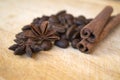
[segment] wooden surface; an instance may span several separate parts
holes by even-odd
[[[76,16],[80,15],[84,15],[88,18],[94,17],[107,5],[112,5],[114,9],[114,14],[120,13],[120,1],[118,0],[104,0],[106,1],[100,0],[49,0],[0,0],[0,80],[52,80],[120,80],[120,25],[115,29],[111,32],[111,33],[105,40],[98,44],[93,54],[84,54],[75,49],[74,49],[70,47],[66,49],[62,49],[55,46],[54,46],[52,50],[48,51],[42,51],[33,57],[35,58],[30,58],[25,55],[21,56],[15,56],[12,51],[8,50],[8,47],[14,43],[13,41],[15,34],[21,31],[22,26],[30,23],[33,19],[33,18],[44,15],[49,15],[54,14],[59,11],[64,9]]]

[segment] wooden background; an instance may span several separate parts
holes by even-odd
[[[120,1],[118,0],[66,0],[0,0],[0,80],[53,80],[120,80],[120,25],[115,29],[111,32],[111,33],[105,40],[98,44],[93,54],[86,54],[82,53],[77,50],[70,47],[66,49],[62,49],[55,46],[54,46],[52,50],[48,51],[42,51],[37,54],[32,58],[27,57],[26,55],[20,56],[15,56],[12,51],[8,50],[8,47],[14,43],[13,41],[15,34],[21,31],[22,26],[28,24],[36,17],[44,15],[49,15],[54,14],[61,10],[67,10],[68,13],[72,13],[74,16],[83,15],[84,15],[88,18],[93,18],[107,5],[109,5],[113,6],[114,10],[114,14],[120,13]]]

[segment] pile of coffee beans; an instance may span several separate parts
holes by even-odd
[[[62,48],[66,48],[70,46],[70,45],[74,48],[76,48],[76,44],[81,40],[82,40],[81,35],[80,37],[80,32],[83,27],[89,23],[92,19],[90,18],[91,19],[86,19],[86,17],[82,15],[78,16],[79,17],[75,17],[71,14],[65,12],[67,11],[65,11],[64,10],[59,12],[55,15],[51,15],[48,20],[52,29],[56,30],[57,35],[61,38],[60,39],[55,41],[54,44],[59,47]]]
[[[44,16],[35,18],[32,23],[31,23],[27,25],[22,28],[22,32],[16,34],[16,39],[14,41],[17,43],[9,47],[10,50],[13,50],[15,55],[19,55],[26,54],[31,57],[33,53],[35,53],[43,50],[45,51],[49,50],[55,45],[61,48],[66,48],[70,46],[70,44],[73,48],[77,48],[76,46],[78,42],[80,42],[82,39],[80,35],[80,32],[83,27],[89,23],[92,19],[86,19],[86,17],[81,15],[77,17],[75,17],[71,14],[67,13],[65,10],[61,11],[56,14],[49,16]]]

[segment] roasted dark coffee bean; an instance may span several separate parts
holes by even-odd
[[[84,21],[86,20],[85,16],[81,16],[83,15],[79,16],[78,15],[78,19]]]
[[[71,41],[74,39],[82,38],[80,36],[80,31],[83,26],[81,27],[79,27],[75,25],[74,25],[69,28],[68,29],[66,33],[67,40],[68,38],[70,42]]]
[[[74,39],[71,43],[71,46],[74,48],[78,48],[76,47],[77,43],[81,40],[78,39]]]
[[[86,24],[86,18],[84,16],[80,16],[76,18],[74,18],[74,22],[77,26]]]
[[[33,45],[31,46],[32,52],[34,52],[35,53],[41,51],[43,49],[39,48],[41,47],[37,45]]]
[[[58,18],[54,15],[50,16],[50,17],[48,21],[53,24],[58,23],[59,23],[59,22]]]
[[[47,51],[45,50],[50,50],[52,48],[52,44],[51,41],[47,40],[43,41],[42,41],[40,45],[40,47],[41,49]]]
[[[91,17],[90,19],[86,19],[86,24],[87,24],[93,20]]]
[[[40,24],[44,21],[48,21],[49,17],[47,16],[42,16],[40,19],[39,17],[34,19],[32,23],[31,22],[32,25],[37,27],[41,25]]]
[[[71,36],[70,40],[73,41],[71,40],[82,38],[80,37],[80,33],[81,32],[78,31],[74,32],[75,33]]]
[[[32,23],[33,26],[39,27],[40,26],[42,22],[47,21],[48,21],[49,17],[47,16],[43,16],[39,19],[37,19],[39,20],[35,22],[37,23]]]
[[[38,22],[42,19],[39,17],[38,17],[34,19],[32,23],[35,24],[40,23]]]
[[[64,15],[59,15],[58,18],[60,22],[60,24],[65,25],[67,21],[66,21],[65,17],[65,13]]]
[[[68,39],[70,42],[77,37],[75,36],[76,34],[74,33],[76,33],[75,29],[70,35],[71,35]],[[74,39],[74,37],[75,37],[75,38]]]
[[[72,35],[77,31],[73,30],[77,27],[74,25],[72,26],[71,27],[67,29],[66,34],[66,38],[69,39],[73,36]]]
[[[40,22],[41,23],[44,21],[48,21],[49,17],[50,16],[42,16]]]
[[[68,25],[72,25],[73,23],[73,21],[74,17],[70,14],[66,14],[65,17],[66,21]]]
[[[59,39],[61,40],[56,40],[54,44],[57,46],[61,48],[67,48],[69,45],[69,41],[68,41],[64,39]]]
[[[31,25],[35,26],[39,26],[40,25],[40,21],[41,19],[42,18],[39,17],[35,18],[31,24]]]
[[[66,10],[63,10],[61,11],[56,14],[57,16],[61,15],[66,14]]]
[[[65,34],[61,34],[60,38],[62,39],[66,39],[67,41],[67,38]]]
[[[28,30],[32,29],[31,28],[30,25],[27,25],[22,28],[23,31]]]
[[[10,45],[9,49],[15,51],[15,50],[18,46],[18,44],[15,44],[11,46]]]
[[[74,19],[74,22],[77,26],[85,24],[85,21],[80,20],[76,19]]]
[[[53,30],[54,29],[56,32],[61,33],[65,33],[66,30],[64,26],[59,24],[55,24],[51,26]]]
[[[85,25],[86,24],[78,26],[75,30],[80,32],[81,30]]]
[[[79,25],[78,28],[80,28],[80,29],[84,27],[85,26],[87,25],[85,24],[81,25]]]

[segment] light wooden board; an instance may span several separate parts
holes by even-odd
[[[59,11],[64,9],[68,11],[68,13],[72,13],[75,16],[81,15],[85,15],[88,18],[94,17],[107,5],[112,5],[114,9],[114,14],[120,13],[120,1],[118,0],[104,0],[106,1],[100,0],[0,0],[0,80],[52,80],[120,80],[120,25],[115,29],[111,32],[111,33],[105,40],[98,44],[93,54],[86,54],[82,53],[79,51],[70,47],[66,49],[62,49],[55,46],[49,51],[42,51],[37,54],[32,58],[30,58],[24,55],[25,56],[15,56],[12,51],[8,50],[8,47],[14,43],[13,41],[15,34],[21,31],[22,26],[23,26],[30,23],[33,19],[33,18],[44,15],[49,15],[54,14]]]

